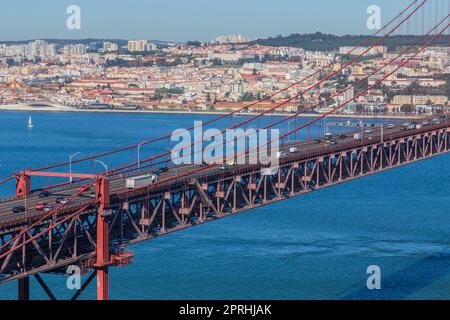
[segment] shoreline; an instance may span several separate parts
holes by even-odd
[[[195,111],[173,110],[114,110],[92,109],[79,109],[72,107],[45,103],[47,104],[40,106],[33,106],[30,104],[20,104],[0,105],[0,111],[38,112],[67,112],[98,113],[117,113],[140,114],[185,115],[225,115],[230,112],[212,111]],[[373,119],[419,119],[422,117],[415,115],[360,115],[334,114],[326,117],[331,118],[350,118]],[[295,114],[285,113],[274,113],[266,113],[264,116],[279,117],[287,117],[292,116]],[[305,113],[297,115],[298,118],[312,118],[320,116],[320,113]],[[247,112],[245,113],[237,113],[233,116],[241,117],[258,115],[260,113],[254,112]]]

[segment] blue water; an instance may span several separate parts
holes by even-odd
[[[110,274],[110,294],[112,299],[450,299],[450,232],[449,195],[450,183],[449,154],[299,197],[152,240],[131,247],[135,254],[135,263],[125,268],[112,268]],[[208,120],[209,116],[182,116],[119,114],[33,113],[34,129],[25,128],[29,113],[13,112],[0,112],[0,177],[5,177],[19,169],[67,160],[70,154],[80,151],[85,155],[127,145],[164,134],[174,129],[192,126],[194,120]],[[366,286],[368,265],[379,265],[382,273],[382,290],[369,291]],[[66,289],[64,276],[43,275],[53,291],[59,298],[66,298],[74,294]],[[123,156],[103,159],[111,166],[136,159],[136,152],[128,151]],[[0,286],[0,299],[15,299],[17,283]],[[142,157],[164,150],[169,144],[165,141],[154,146],[141,148]],[[73,167],[81,172],[98,172],[102,170],[97,163]],[[32,278],[32,299],[45,299],[45,295]],[[95,299],[95,288],[94,282],[83,295],[82,299]],[[0,196],[11,195],[14,185],[0,186]],[[310,136],[324,131],[322,126],[310,130]],[[260,121],[261,126],[277,119],[266,118]],[[219,126],[230,126],[231,120],[223,120]],[[37,184],[54,182],[49,180],[40,180]],[[234,123],[243,119],[235,118]]]

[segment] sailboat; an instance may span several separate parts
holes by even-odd
[[[32,118],[33,117],[29,116],[28,123],[28,128],[33,128]]]

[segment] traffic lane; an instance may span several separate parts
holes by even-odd
[[[290,147],[295,146],[301,148],[298,152],[306,153],[318,151],[324,147],[329,147],[334,147],[325,142],[316,143],[314,140],[305,140],[307,141],[298,142],[291,145],[282,146],[282,150],[289,150]],[[200,170],[202,166],[196,165],[187,165],[169,169],[169,172],[161,174],[161,180],[178,179],[179,176],[190,170]],[[363,130],[363,139],[367,141],[366,139],[368,135],[372,136],[374,138],[380,138],[382,129],[379,127],[375,127],[368,129]],[[0,216],[2,215],[2,211],[6,212],[16,205],[21,205],[25,200],[20,200],[16,201],[4,203],[0,206]],[[113,188],[112,189],[113,193],[117,187],[117,191],[124,190],[126,178],[119,178],[112,181]],[[194,174],[194,177],[199,177],[206,174],[219,174],[222,170],[217,166],[214,168],[210,168]],[[56,201],[57,196],[64,196],[69,197],[77,191],[77,189],[70,189],[53,195],[52,195],[49,202]],[[34,209],[28,207],[32,206],[44,200],[35,197],[33,198],[27,199],[27,214]],[[392,129],[384,128],[383,131],[387,133],[396,134],[402,132],[403,124],[397,124]],[[352,133],[342,134],[342,136],[346,135],[346,139],[341,139],[340,143],[354,142],[353,134],[356,132]],[[80,199],[87,198],[83,194]],[[151,172],[155,170],[150,170],[146,172]],[[186,179],[186,177],[182,177],[182,179]],[[92,195],[87,197],[92,198]]]
[[[14,200],[0,204],[0,218],[6,216],[10,215],[14,207],[24,206],[26,209],[26,214],[35,213],[41,213],[41,210],[35,210],[35,206],[40,203],[44,203],[48,205],[59,205],[56,201],[59,198],[64,198],[69,199],[78,192],[81,187],[58,191],[50,194],[48,197],[41,198],[37,192],[34,196],[27,197],[26,199]],[[110,186],[112,192],[122,190],[125,188],[126,182],[126,178],[111,179]],[[80,202],[91,199],[95,196],[91,193],[94,191],[94,187],[92,187],[81,194],[70,202],[76,204],[77,199],[80,199]],[[184,166],[178,170],[182,172],[187,171],[191,166]],[[164,173],[161,176],[165,178],[166,174],[170,179],[170,172]],[[149,173],[155,170],[150,170],[145,173]]]
[[[37,203],[44,202],[51,204],[56,204],[56,199],[59,197],[70,197],[79,190],[74,188],[52,194],[47,198],[31,197],[26,200],[19,200],[12,202],[5,203],[0,206],[0,214],[10,211],[12,207],[24,205],[26,201],[26,207],[28,212],[32,210]],[[280,147],[282,151],[289,151],[290,148],[294,147],[299,148],[299,152],[303,153],[312,152],[329,144],[323,141],[318,143],[312,140],[307,140]],[[176,178],[180,175],[185,173],[190,170],[198,170],[202,167],[198,165],[186,165],[178,167],[172,168],[167,172],[161,175],[161,180],[167,179]],[[126,178],[120,178],[111,181],[111,192],[124,190]],[[373,137],[381,136],[381,128],[377,127],[370,130]],[[342,142],[350,142],[353,138],[348,134],[344,134],[348,137],[345,139],[341,139]],[[390,131],[400,131],[401,125],[397,125],[395,130]],[[216,173],[221,170],[216,169],[207,172]],[[91,196],[82,195],[78,197],[80,198],[93,197]],[[364,133],[369,134],[366,128]],[[146,173],[154,171],[150,170]],[[89,193],[93,191],[85,191]],[[201,173],[206,173],[206,170]]]

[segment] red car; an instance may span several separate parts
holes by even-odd
[[[35,209],[38,210],[44,210],[44,209],[47,204],[43,202],[39,202],[41,203],[37,203],[35,206]]]
[[[78,192],[82,193],[89,190],[90,189],[85,189],[89,186],[87,185],[83,185],[85,186],[82,186],[78,188]]]

